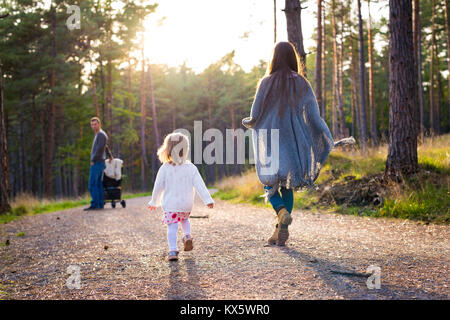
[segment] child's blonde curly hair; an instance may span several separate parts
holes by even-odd
[[[165,138],[163,143],[158,150],[157,153],[159,160],[163,163],[168,163],[174,165],[178,164],[182,164],[188,157],[189,153],[189,141],[187,136],[183,134],[178,132],[174,132],[167,135]]]

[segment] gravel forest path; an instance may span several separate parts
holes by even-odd
[[[271,209],[217,200],[215,209],[209,209],[197,199],[191,217],[192,234],[194,238],[194,251],[182,252],[181,227],[179,231],[180,260],[176,262],[167,262],[166,227],[161,224],[161,211],[150,213],[146,205],[148,197],[127,199],[127,207],[112,209],[109,204],[104,210],[85,212],[80,208],[26,217],[0,226],[0,287],[0,298],[7,299],[278,299],[450,299],[448,278],[449,270],[450,227],[443,225],[425,225],[410,221],[368,218],[294,210],[290,234],[286,247],[268,246],[265,241],[273,231],[275,216]],[[380,267],[381,289],[369,289],[366,283],[368,275],[365,270],[372,265]],[[81,289],[69,289],[66,282],[70,275],[67,268],[72,265],[79,266]]]

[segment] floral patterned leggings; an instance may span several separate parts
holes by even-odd
[[[177,234],[179,223],[175,222],[173,223],[168,224],[168,230],[167,235],[169,247],[170,252],[171,251],[178,251],[177,242]],[[189,235],[190,237],[190,231],[191,233],[190,227],[190,223],[189,219],[185,219],[180,222],[181,224],[184,236]]]

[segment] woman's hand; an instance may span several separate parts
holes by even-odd
[[[148,204],[148,209],[149,207],[150,211],[155,211],[157,208],[153,206],[149,205]]]
[[[207,207],[211,209],[214,207],[214,203],[210,203],[206,205],[208,206]]]

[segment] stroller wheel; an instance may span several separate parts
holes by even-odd
[[[115,209],[116,205],[115,201],[112,201],[111,203],[113,209],[114,207]]]
[[[125,200],[123,200],[120,202],[123,208],[127,207],[126,206],[126,204]]]

